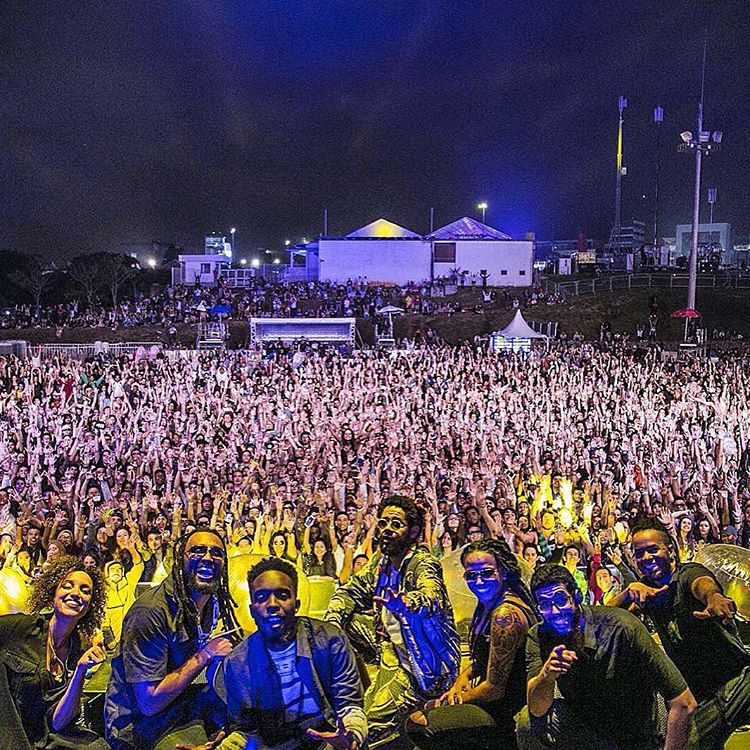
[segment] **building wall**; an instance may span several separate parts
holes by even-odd
[[[532,281],[533,241],[465,240],[456,242],[456,266],[462,270],[467,270],[471,274],[478,274],[483,268],[489,273],[488,284],[492,286],[530,286]],[[436,275],[447,275],[438,271],[444,264],[437,264]]]
[[[430,242],[420,239],[415,240],[407,239],[319,239],[319,280],[324,281],[344,282],[348,279],[364,276],[371,282],[385,282],[404,284],[410,281],[421,281],[430,277]]]
[[[377,281],[404,284],[410,281],[420,282],[430,278],[430,265],[431,243],[426,240],[358,240],[320,239],[319,243],[320,279],[341,282],[363,276],[373,283]],[[456,262],[436,263],[434,269],[434,277],[448,276],[453,268],[458,268],[471,274],[478,274],[483,268],[490,274],[488,284],[495,286],[529,286],[532,281],[533,241],[472,240],[457,240],[456,245]]]

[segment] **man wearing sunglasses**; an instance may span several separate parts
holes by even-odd
[[[553,747],[557,750],[683,750],[697,748],[692,720],[696,702],[684,679],[674,664],[652,639],[645,627],[634,615],[613,607],[590,607],[582,605],[582,596],[571,573],[562,566],[546,564],[535,570],[530,589],[542,622],[530,629],[526,644],[528,721],[521,719],[518,728],[518,743],[521,750]]]
[[[105,705],[105,723],[107,740],[114,750],[142,750],[155,746],[161,738],[170,735],[172,748],[177,743],[199,744],[224,724],[226,714],[223,704],[204,682],[197,679],[208,665],[227,655],[241,637],[229,594],[226,564],[227,556],[224,542],[214,530],[200,528],[178,539],[175,545],[173,569],[169,577],[137,599],[125,617],[119,653],[113,661]],[[212,637],[213,632],[229,634]]]
[[[460,664],[459,640],[439,561],[421,543],[424,526],[424,513],[410,498],[393,496],[383,500],[378,509],[377,529],[380,554],[373,557],[366,566],[339,588],[330,602],[327,619],[348,631],[354,613],[375,609],[375,646],[380,654],[377,676],[365,694],[365,709],[369,725],[368,742],[370,749],[398,744],[402,722],[411,711],[443,693],[453,684]]]

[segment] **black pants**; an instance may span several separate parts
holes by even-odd
[[[406,725],[407,736],[421,750],[444,750],[448,748],[455,748],[459,750],[517,750],[514,721],[510,720],[501,726],[484,710],[479,706],[470,704],[441,706],[424,713],[428,724],[422,725],[409,720]]]

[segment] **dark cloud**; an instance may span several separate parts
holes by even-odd
[[[691,159],[675,152],[678,132],[694,128],[705,12],[710,13],[709,73],[706,84],[706,124],[725,131],[724,151],[707,159],[705,184],[719,187],[716,218],[733,222],[736,236],[748,234],[748,56],[743,52],[750,13],[744,0],[702,3],[691,0],[540,0],[463,3],[452,0],[276,0],[171,0],[92,3],[87,0],[6,0],[0,6],[0,245],[68,253],[154,239],[173,240],[197,249],[204,232],[236,225],[241,250],[320,232],[323,207],[329,210],[331,231],[347,231],[382,214],[420,231],[427,228],[430,205],[442,224],[468,212],[479,197],[489,201],[488,221],[516,234],[530,229],[545,237],[572,235],[580,229],[597,238],[607,236],[613,213],[616,102],[621,93],[631,100],[626,114],[624,216],[650,220],[656,136],[650,113],[660,103],[666,111],[661,137],[663,188],[662,221],[666,228],[691,217]]]

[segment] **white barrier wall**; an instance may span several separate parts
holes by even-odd
[[[483,269],[489,273],[488,282],[489,286],[529,286],[532,282],[533,241],[477,240],[460,240],[456,243],[456,266],[463,270],[468,270],[470,274],[477,274]]]
[[[420,239],[319,239],[319,257],[320,263],[319,280],[324,281],[344,282],[359,277],[366,277],[371,282],[387,282],[402,285],[410,281],[418,282],[430,278],[430,242]]]
[[[387,282],[402,285],[410,281],[420,282],[431,278],[431,241],[420,239],[320,239],[319,244],[320,268],[320,281],[344,282],[365,276],[371,282]],[[455,266],[472,274],[478,274],[484,269],[490,274],[488,283],[492,286],[529,286],[532,282],[533,242],[528,241],[496,240],[456,240],[456,262],[436,263],[433,272],[434,277],[446,277]]]

